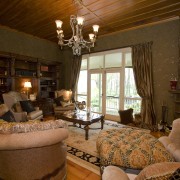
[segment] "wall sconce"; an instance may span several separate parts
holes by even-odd
[[[27,96],[28,98],[28,94],[29,88],[32,88],[31,82],[26,81],[24,84],[24,88],[27,88]]]

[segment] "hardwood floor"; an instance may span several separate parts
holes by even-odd
[[[69,160],[67,160],[67,180],[100,180],[101,178],[100,176],[80,166],[76,164]]]

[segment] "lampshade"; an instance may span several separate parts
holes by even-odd
[[[26,81],[24,84],[24,87],[27,88],[32,88],[31,82]]]
[[[82,17],[77,17],[77,22],[79,25],[83,25],[84,18]]]

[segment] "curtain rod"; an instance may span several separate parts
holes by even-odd
[[[146,43],[153,43],[153,41],[148,41],[150,42],[145,42],[131,45],[123,46],[118,47],[114,48],[105,49],[103,50],[96,51],[84,53],[81,54],[84,55],[93,53],[97,53],[100,52],[113,50],[126,48],[136,46],[134,45],[138,45]]]

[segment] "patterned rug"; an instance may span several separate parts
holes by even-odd
[[[69,136],[67,140],[66,139],[66,143],[68,147],[68,156],[67,158],[75,163],[80,165],[88,169],[97,174],[100,174],[100,167],[99,169],[100,162],[96,148],[96,142],[100,129],[95,129],[97,130],[90,129],[89,132],[89,139],[87,140],[85,140],[85,131],[82,129],[76,127],[70,126],[69,127]],[[116,129],[126,127],[123,125],[119,124],[115,122],[105,121],[104,128],[105,129]],[[100,121],[91,125],[90,128],[96,128],[101,127]],[[67,122],[68,125],[72,125],[72,123]]]

